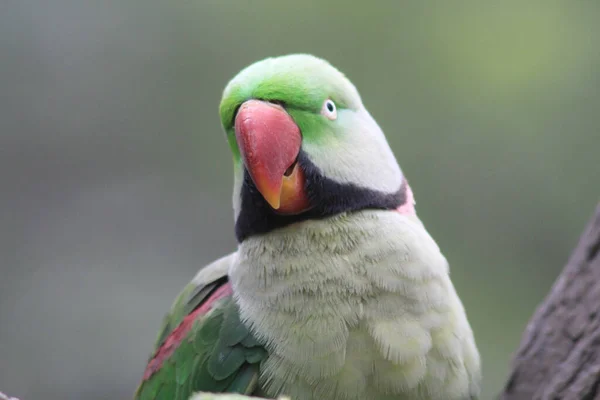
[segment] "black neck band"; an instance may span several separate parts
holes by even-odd
[[[298,159],[299,166],[303,169],[306,181],[306,189],[312,209],[297,215],[279,215],[268,204],[256,188],[247,171],[244,171],[244,179],[241,194],[241,210],[236,221],[235,228],[236,238],[240,243],[250,236],[257,234],[263,234],[290,224],[306,220],[323,218],[344,212],[349,212],[366,209],[395,209],[402,205],[406,202],[406,185],[404,180],[398,191],[391,193],[385,193],[347,183],[339,183],[323,176],[320,171],[308,158],[301,150]]]

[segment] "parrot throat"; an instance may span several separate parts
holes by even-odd
[[[290,224],[312,219],[320,219],[346,212],[351,212],[368,209],[375,209],[390,210],[397,209],[412,200],[407,194],[407,186],[405,178],[397,192],[391,193],[386,193],[362,187],[349,183],[339,183],[324,176],[318,167],[309,160],[305,153],[301,150],[298,156],[298,163],[304,170],[306,181],[306,190],[312,208],[303,213],[295,215],[279,215],[268,204],[257,189],[247,171],[245,169],[241,193],[241,209],[235,224],[235,232],[238,243],[253,235],[267,233],[275,229],[284,227]]]

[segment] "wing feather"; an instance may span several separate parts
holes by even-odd
[[[187,285],[174,302],[170,312],[164,319],[154,350],[148,362],[143,379],[135,395],[135,400],[188,399],[194,392],[232,392],[246,394],[252,394],[257,387],[260,363],[268,356],[265,350],[240,320],[238,308],[233,300],[231,287],[227,275],[228,267],[233,254],[216,261],[200,271],[191,283]]]

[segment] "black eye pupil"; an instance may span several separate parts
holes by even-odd
[[[332,102],[328,102],[327,105],[327,107],[328,111],[333,112],[334,110],[334,106]]]

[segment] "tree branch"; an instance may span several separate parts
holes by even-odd
[[[592,219],[589,223],[570,259],[545,300],[537,310],[525,330],[520,347],[514,357],[508,381],[500,396],[500,400],[523,400],[568,399],[587,400],[600,399],[600,203]]]

